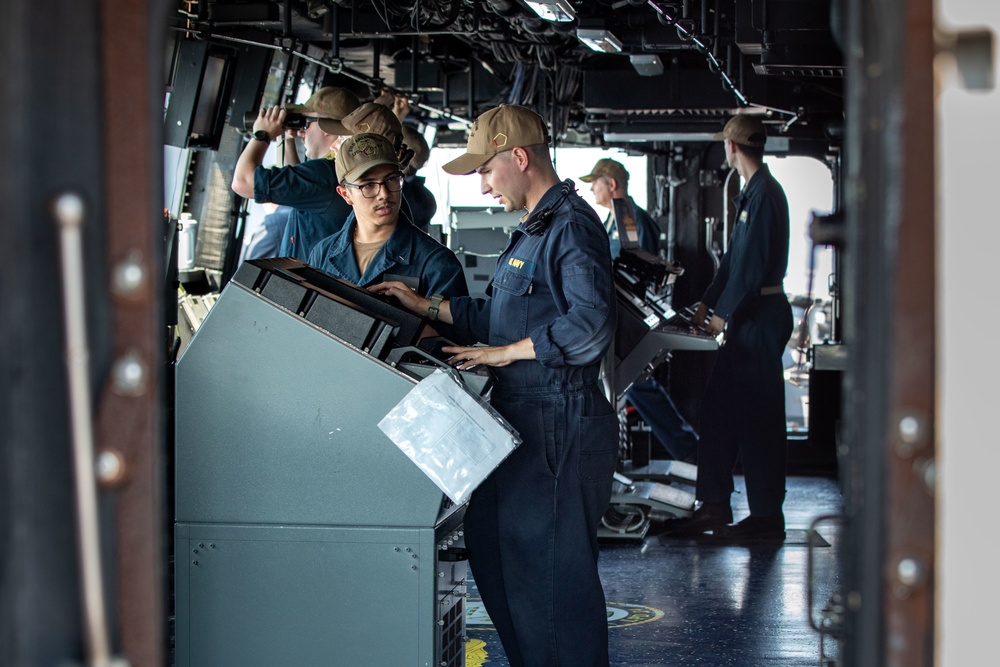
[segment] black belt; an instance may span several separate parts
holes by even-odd
[[[783,294],[784,290],[782,285],[776,285],[772,286],[768,286],[760,288],[759,293],[760,296],[766,296],[770,295]]]

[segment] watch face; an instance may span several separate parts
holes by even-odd
[[[257,130],[253,135],[255,139],[269,143],[271,141],[270,137],[266,131],[262,130]]]

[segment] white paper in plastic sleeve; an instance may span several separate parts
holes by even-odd
[[[474,490],[513,450],[520,442],[518,435],[492,408],[483,404],[444,370],[438,369],[418,383],[377,425],[455,504],[465,503]]]

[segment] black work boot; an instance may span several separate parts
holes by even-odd
[[[717,536],[729,540],[744,541],[767,540],[782,541],[786,538],[784,517],[782,511],[776,514],[761,516],[752,514],[735,525],[722,527],[713,532]]]
[[[729,524],[733,520],[731,507],[728,503],[705,501],[699,508],[695,510],[691,517],[665,520],[660,526],[649,529],[649,534],[671,537],[689,537],[696,536]]]

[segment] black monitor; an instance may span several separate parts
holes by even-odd
[[[384,359],[393,348],[417,345],[423,334],[426,324],[422,318],[403,308],[393,299],[374,294],[347,281],[340,279],[293,258],[251,259],[243,263],[234,275],[233,280],[350,344],[380,359]]]
[[[234,76],[235,51],[207,41],[184,37],[178,42],[169,84],[164,117],[164,142],[168,145],[184,148],[205,148],[215,150],[219,147],[225,123]]]

